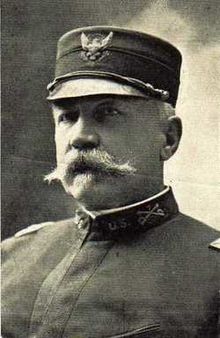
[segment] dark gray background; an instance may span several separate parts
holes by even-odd
[[[47,1],[31,0],[4,0],[2,6],[2,45],[3,49],[2,66],[2,82],[3,86],[2,105],[2,234],[3,238],[30,224],[67,217],[71,215],[73,202],[71,198],[66,196],[61,187],[54,185],[49,187],[43,181],[43,177],[55,164],[55,149],[53,141],[53,123],[48,106],[45,100],[47,83],[53,78],[53,74],[57,39],[68,30],[81,26],[110,24],[148,30],[148,22],[150,33],[159,30],[158,34],[169,39],[169,31],[174,32],[174,39],[177,44],[185,43],[184,48],[189,45],[193,48],[200,46],[198,53],[198,63],[202,64],[201,55],[201,49],[203,54],[219,42],[219,1],[188,1],[159,1],[155,2],[144,0],[80,0],[53,0]],[[182,90],[182,105],[187,100],[186,93],[192,93],[188,86]],[[182,161],[173,164],[177,170],[182,169]],[[178,193],[181,200],[181,187]],[[197,97],[198,93],[194,90],[193,94]],[[190,181],[189,176],[185,175],[186,180]],[[217,60],[216,47],[215,50],[215,60]],[[185,154],[189,153],[186,145]],[[169,182],[176,180],[169,177]],[[179,176],[170,170],[171,174]],[[208,65],[209,59],[205,58]],[[204,68],[201,67],[200,75]],[[173,25],[170,30],[169,24]]]

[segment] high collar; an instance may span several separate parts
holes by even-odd
[[[143,201],[119,208],[99,211],[78,210],[76,214],[76,221],[79,228],[89,227],[90,237],[91,240],[103,240],[125,238],[144,232],[151,228],[159,225],[170,219],[178,213],[178,207],[170,187],[168,187],[161,192]]]

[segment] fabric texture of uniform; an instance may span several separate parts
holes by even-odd
[[[217,337],[219,275],[219,252],[208,246],[219,236],[218,232],[195,220],[178,212],[178,207],[170,190],[166,194],[136,207],[113,215],[109,214],[92,219],[89,215],[83,213],[72,219],[47,224],[32,229],[8,240],[3,243],[2,338],[99,338],[103,337],[114,338],[128,337],[205,338]]]

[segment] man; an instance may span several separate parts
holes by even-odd
[[[87,27],[69,32],[59,39],[55,80],[48,86],[51,105],[55,123],[55,136],[57,155],[57,168],[47,176],[48,181],[59,180],[68,194],[73,196],[78,206],[73,219],[30,226],[4,242],[5,261],[3,269],[3,320],[3,337],[72,338],[82,337],[217,337],[219,276],[217,231],[179,212],[171,188],[163,186],[163,164],[177,151],[182,131],[180,119],[175,116],[175,106],[178,93],[181,58],[180,52],[170,44],[155,37],[142,33],[110,27]]]

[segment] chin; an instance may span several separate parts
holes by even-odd
[[[87,174],[80,174],[75,177],[71,182],[62,182],[63,185],[65,190],[68,194],[70,194],[75,198],[76,198],[85,192],[91,190],[96,183],[97,180],[94,174],[90,173],[85,173]]]
[[[111,178],[97,176],[94,174],[81,174],[76,176],[72,182],[72,184],[63,184],[65,191],[80,203],[92,210],[104,208],[106,207],[106,204],[108,204],[114,194],[113,191],[113,187],[117,187],[117,183]]]
[[[88,173],[84,174],[80,174],[75,177],[72,181],[72,182],[68,184],[64,182],[63,185],[66,192],[74,197],[75,199],[80,200],[84,200],[84,198],[91,198],[94,193],[104,182],[93,173]]]

